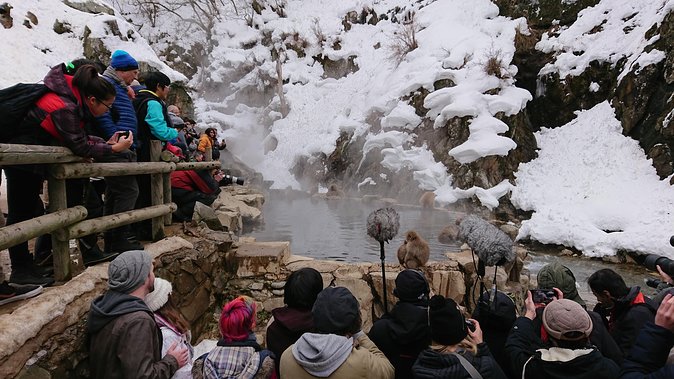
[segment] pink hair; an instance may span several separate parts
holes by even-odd
[[[220,332],[222,337],[226,342],[239,341],[245,340],[254,328],[256,324],[256,303],[252,298],[245,296],[240,296],[224,305],[222,311],[220,318],[219,325]]]

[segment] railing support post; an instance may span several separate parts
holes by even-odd
[[[154,206],[164,204],[164,194],[162,174],[150,174],[151,198],[151,204]],[[165,237],[164,228],[164,216],[160,216],[152,218],[152,239],[156,241]],[[150,140],[150,159],[152,162],[156,162],[160,161],[160,156],[162,149],[161,141],[155,140]]]
[[[70,250],[68,237],[68,232],[66,228],[62,228],[52,232],[52,248],[54,267],[54,273],[56,281],[66,281],[70,279],[72,275],[70,256]],[[56,179],[50,174],[48,178],[49,212],[53,213],[67,208],[66,185],[64,179]]]

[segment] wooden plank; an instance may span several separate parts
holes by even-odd
[[[176,171],[192,170],[199,171],[199,170],[212,169],[220,168],[221,166],[220,161],[211,161],[209,162],[181,162],[176,164]]]
[[[101,176],[122,176],[155,173],[167,173],[175,170],[176,165],[172,162],[129,162],[127,163],[69,163],[50,166],[50,173],[57,179],[85,178]]]
[[[0,144],[0,166],[18,164],[41,164],[50,163],[73,162],[80,162],[84,158],[74,155],[68,148],[57,146],[23,145],[16,144]]]
[[[79,222],[73,225],[68,228],[68,239],[80,238],[93,233],[97,233],[156,217],[160,217],[166,214],[170,214],[178,208],[174,202],[169,204],[163,204],[119,213],[112,215],[104,216]]]
[[[170,174],[162,174],[163,200],[163,204],[170,204],[172,201],[171,185]],[[164,215],[163,221],[165,226],[171,225],[172,221],[172,213],[168,213]]]
[[[70,279],[72,275],[70,263],[70,251],[68,238],[63,238],[66,234],[65,228],[57,229],[52,232],[52,248],[55,279],[58,281],[65,281]],[[49,207],[50,214],[67,209],[66,187],[65,180],[56,178],[49,176],[48,181]],[[62,226],[66,227],[67,223]]]
[[[212,148],[205,148],[204,159],[204,160],[208,162],[209,161],[213,161],[212,150]]]
[[[160,205],[164,203],[164,195],[162,174],[157,173],[150,174],[151,204],[154,206]],[[164,228],[164,220],[163,216],[157,216],[152,218],[152,222],[151,233],[153,241],[156,241],[165,237]],[[162,143],[157,140],[152,140],[150,143],[150,160],[153,162],[159,162],[162,149]]]
[[[66,209],[51,213],[28,220],[0,228],[0,251],[7,248],[51,232],[59,227],[77,222],[83,220],[87,217],[87,211],[85,207],[81,206]]]

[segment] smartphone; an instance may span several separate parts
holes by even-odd
[[[556,292],[552,289],[532,289],[531,291],[532,295],[532,299],[535,304],[549,304],[556,296]]]
[[[476,327],[473,321],[466,319],[465,322],[467,329],[473,332],[476,330]]]

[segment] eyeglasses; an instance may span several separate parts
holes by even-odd
[[[108,110],[109,111],[113,110],[112,109],[112,105],[109,105],[104,102],[101,100],[97,98],[95,98],[99,103],[105,106]]]

